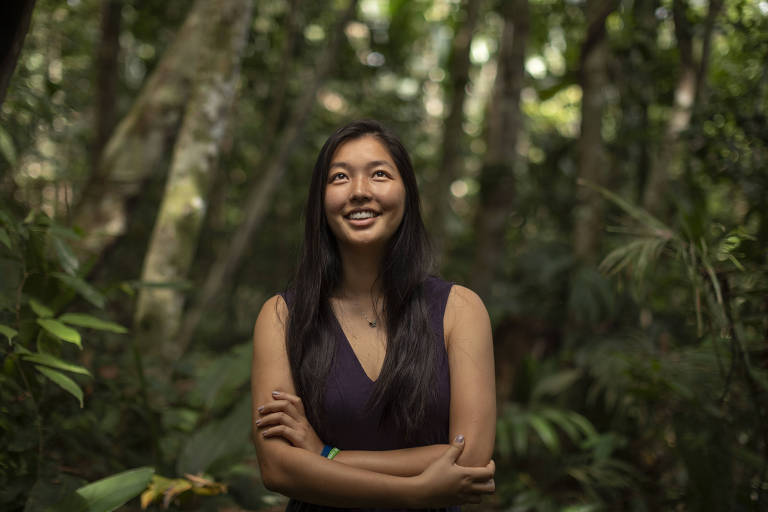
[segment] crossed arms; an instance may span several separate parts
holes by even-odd
[[[322,443],[306,419],[300,399],[296,397],[285,348],[285,321],[288,309],[280,296],[271,297],[263,306],[254,330],[254,351],[252,371],[253,441],[257,450],[263,481],[267,488],[300,500],[321,505],[344,507],[392,507],[427,508],[479,502],[481,497],[494,491],[492,454],[495,428],[495,403],[493,357],[490,324],[486,310],[479,298],[467,288],[453,286],[443,320],[451,375],[450,436],[455,441],[448,445],[434,445],[391,451],[341,451],[333,461],[321,456]],[[464,442],[456,442],[457,437],[463,437]]]

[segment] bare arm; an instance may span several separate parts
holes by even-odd
[[[456,464],[465,466],[485,466],[492,457],[495,438],[496,420],[495,378],[492,336],[490,320],[482,300],[473,291],[454,284],[449,297],[444,318],[444,325],[450,369],[450,384],[451,392],[449,433],[451,439],[461,432],[466,439],[466,445]]]
[[[346,507],[405,507],[414,508],[442,506],[479,501],[481,495],[493,492],[493,462],[482,468],[466,468],[453,464],[463,448],[463,443],[454,443],[419,475],[410,477],[395,476],[359,468],[329,460],[316,453],[292,445],[282,437],[266,437],[255,427],[253,438],[257,451],[263,480],[267,488],[301,500],[322,505]],[[263,306],[254,330],[254,351],[252,371],[252,397],[254,408],[254,425],[260,417],[257,407],[272,400],[272,392],[276,390],[295,394],[284,344],[285,334],[283,321],[287,315],[287,309],[282,298],[274,297]]]
[[[321,453],[325,445],[307,419],[301,399],[297,396],[287,392],[273,391],[273,401],[257,406],[258,418],[254,421],[264,437],[282,437],[296,447],[300,447],[313,453]],[[385,451],[344,450],[337,454],[334,460],[354,467],[396,476],[417,476],[441,456],[449,446],[448,444],[436,444],[432,445]]]

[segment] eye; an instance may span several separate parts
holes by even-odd
[[[387,171],[379,170],[375,170],[373,174],[374,178],[384,178],[388,177],[388,174],[385,172]]]
[[[329,179],[329,182],[338,181],[346,178],[346,174],[342,172],[339,172],[332,174]]]

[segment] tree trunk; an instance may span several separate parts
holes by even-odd
[[[582,46],[580,79],[582,91],[581,118],[581,132],[579,142],[579,166],[578,175],[580,180],[599,185],[605,184],[609,167],[608,157],[602,139],[602,119],[608,82],[606,61],[608,57],[605,38],[605,19],[617,6],[613,0],[587,0],[586,5],[587,33],[585,41]],[[574,253],[581,261],[592,263],[597,259],[603,230],[603,201],[599,193],[588,187],[582,186],[577,189],[573,234]]]
[[[97,52],[97,63],[95,133],[91,153],[93,173],[98,172],[98,164],[103,150],[116,123],[116,104],[118,81],[118,58],[120,49],[119,40],[123,0],[102,0],[101,11],[101,35]]]
[[[204,16],[207,21],[205,33],[200,34],[201,52],[197,57],[197,66],[192,95],[186,109],[178,140],[175,147],[164,195],[145,258],[142,278],[143,282],[177,282],[186,278],[197,244],[198,234],[203,220],[208,193],[220,148],[231,115],[239,74],[240,62],[251,17],[251,0],[208,0],[204,5]],[[161,369],[168,375],[167,369],[181,354],[174,339],[181,319],[184,295],[178,287],[145,287],[139,293],[134,320],[135,334],[144,351],[160,356]]]
[[[179,350],[184,351],[191,340],[193,334],[203,315],[211,306],[213,302],[229,284],[231,278],[239,266],[248,248],[251,244],[267,212],[269,200],[283,176],[288,159],[303,133],[306,120],[316,101],[316,95],[336,61],[341,45],[344,28],[356,12],[358,0],[350,0],[347,9],[340,17],[336,27],[331,31],[332,37],[319,59],[314,71],[314,77],[309,77],[304,81],[307,85],[301,97],[295,102],[293,110],[276,144],[277,148],[262,176],[250,186],[245,207],[244,221],[234,234],[228,247],[222,252],[211,267],[196,301],[185,316],[177,338]]]
[[[147,81],[132,107],[113,132],[103,151],[96,173],[92,175],[75,209],[72,224],[81,228],[85,234],[77,247],[82,256],[98,258],[107,246],[125,232],[127,220],[126,206],[129,201],[138,195],[146,179],[158,172],[164,172],[164,160],[173,147],[185,107],[190,97],[195,69],[194,63],[205,50],[203,45],[207,38],[200,36],[208,30],[207,3],[203,0],[197,0],[171,45]]]
[[[711,51],[711,42],[716,20],[723,6],[724,0],[710,0],[707,16],[704,29],[701,54],[701,61],[697,71],[696,87],[695,91],[694,108],[700,103],[702,98],[705,94],[706,84],[706,78],[709,67],[709,58]]]
[[[449,103],[448,114],[444,123],[442,145],[442,152],[434,189],[434,206],[431,213],[431,232],[435,253],[440,260],[444,248],[446,224],[450,214],[450,185],[457,177],[463,161],[461,148],[464,114],[464,104],[466,96],[466,88],[469,81],[470,59],[470,50],[472,38],[478,18],[480,1],[476,0],[465,0],[462,4],[464,20],[459,22],[452,46],[448,67],[450,82],[447,92]]]
[[[655,155],[644,192],[643,205],[650,213],[659,216],[664,216],[665,196],[669,175],[679,168],[683,154],[680,139],[681,134],[688,129],[695,103],[700,94],[700,89],[704,83],[709,55],[710,42],[715,19],[722,6],[721,0],[714,0],[710,3],[702,48],[702,62],[697,66],[693,53],[693,32],[687,18],[685,0],[675,0],[673,4],[673,17],[675,24],[675,32],[679,51],[680,71],[674,95],[674,103],[664,136]]]
[[[508,218],[514,203],[514,171],[517,159],[517,146],[519,134],[523,127],[520,98],[525,72],[524,66],[526,46],[529,30],[529,9],[528,0],[513,0],[502,4],[504,23],[498,58],[497,71],[492,97],[488,109],[487,150],[480,178],[480,199],[475,219],[476,249],[471,281],[474,290],[483,297],[490,300],[492,283],[503,261],[505,246],[504,241]]]
[[[279,61],[279,68],[274,79],[270,84],[270,90],[275,92],[270,94],[268,111],[263,120],[263,125],[268,127],[260,144],[262,151],[259,158],[259,163],[253,167],[260,170],[272,155],[275,135],[280,133],[281,121],[284,115],[287,97],[288,84],[293,66],[293,56],[297,40],[301,37],[300,8],[300,0],[290,0],[287,15],[287,19],[284,23],[286,34]],[[217,176],[212,188],[210,205],[206,218],[206,226],[204,232],[216,225],[217,220],[221,218],[221,211],[228,198],[229,188],[225,172]]]
[[[16,0],[8,2],[4,2],[0,8],[0,106],[2,106],[9,83],[14,71],[27,33],[29,29],[32,14],[35,4],[35,0]]]

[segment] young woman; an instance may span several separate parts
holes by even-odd
[[[446,507],[479,502],[482,496],[494,492],[492,453],[495,429],[495,398],[493,357],[490,322],[482,301],[472,291],[430,276],[431,261],[412,162],[400,141],[374,121],[356,121],[336,131],[324,144],[315,164],[307,202],[303,248],[295,281],[286,293],[272,297],[264,305],[255,324],[252,375],[254,439],[265,487],[291,497],[288,510],[321,510],[329,507],[405,509]]]

